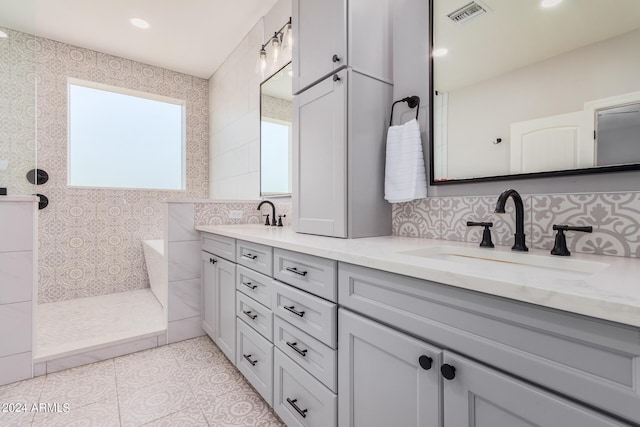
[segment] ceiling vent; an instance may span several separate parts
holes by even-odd
[[[462,7],[447,15],[453,22],[459,24],[463,23],[468,22],[486,13],[491,9],[474,1],[473,1]]]

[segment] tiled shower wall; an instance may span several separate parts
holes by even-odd
[[[38,167],[48,172],[51,180],[36,190],[49,198],[50,205],[39,213],[39,252],[38,259],[39,275],[38,298],[39,304],[144,288],[149,286],[143,258],[141,240],[162,238],[164,230],[163,200],[176,197],[205,198],[208,194],[208,81],[202,79],[38,37],[23,35],[27,41],[22,46],[35,54],[38,84],[37,95]],[[67,186],[67,77],[71,77],[186,100],[187,191],[179,191],[73,188]]]
[[[593,233],[566,232],[569,249],[574,252],[640,258],[640,193],[634,192],[616,193],[561,194],[551,195],[522,195],[525,206],[525,232],[527,236],[527,245],[531,248],[549,250],[553,247],[555,233],[552,229],[553,224],[593,226]],[[481,242],[482,227],[466,227],[466,221],[494,221],[492,232],[494,244],[512,246],[515,229],[515,217],[512,200],[507,203],[507,215],[498,215],[493,213],[497,199],[497,195],[489,196],[431,198],[393,205],[393,231],[394,235],[437,239],[453,241]]]

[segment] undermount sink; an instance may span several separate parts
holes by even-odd
[[[481,248],[469,248],[449,246],[438,246],[438,247],[399,252],[401,254],[421,257],[436,261],[445,261],[476,269],[481,276],[502,276],[506,274],[531,275],[550,277],[557,279],[567,279],[572,280],[583,279],[602,271],[610,265],[605,263],[592,261],[570,259],[565,257],[543,256],[526,253],[504,252]]]

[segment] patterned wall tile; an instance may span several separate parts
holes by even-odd
[[[415,237],[437,239],[441,238],[441,231],[438,227],[441,209],[441,199],[435,198],[417,200],[405,203],[393,204],[392,209],[392,227],[394,235],[410,237]]]
[[[271,216],[271,209],[267,206],[263,206],[262,212],[258,212],[256,208],[261,201],[253,202],[223,202],[197,203],[195,207],[195,226],[210,225],[243,224],[263,224],[265,219],[262,215],[269,213]],[[286,215],[283,219],[284,226],[291,226],[291,202],[287,201],[279,201],[274,203],[277,215]],[[234,210],[242,212],[242,218],[235,219],[230,217],[230,211]]]
[[[102,53],[18,32],[11,32],[12,49],[4,49],[0,44],[0,73],[11,60],[16,77],[11,84],[0,84],[0,91],[12,91],[15,102],[10,109],[0,109],[0,135],[9,131],[22,141],[20,147],[12,143],[10,161],[21,170],[8,180],[12,193],[30,194],[34,192],[32,186],[25,186],[24,174],[34,166],[36,151],[34,117],[38,116],[37,166],[49,172],[50,181],[37,189],[50,198],[49,208],[39,212],[39,275],[38,302],[43,303],[138,289],[149,286],[142,251],[141,240],[162,238],[164,231],[163,200],[174,198],[202,198],[208,196],[208,81]],[[71,188],[67,186],[67,77],[73,77],[185,100],[187,124],[187,190],[182,192],[143,190],[118,190]],[[3,156],[4,144],[0,144],[0,160]]]
[[[630,257],[640,257],[640,193],[604,193],[596,194],[533,196],[533,212],[534,224],[533,231],[534,247],[549,250],[553,247],[555,232],[551,229],[554,224],[586,226],[593,226],[593,234],[574,232],[566,232],[568,246],[571,251],[608,255]]]

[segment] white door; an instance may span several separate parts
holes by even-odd
[[[586,111],[575,112],[515,123],[511,124],[511,138],[510,142],[511,154],[510,170],[511,174],[540,172],[593,167],[595,158],[594,129],[594,119]]]

